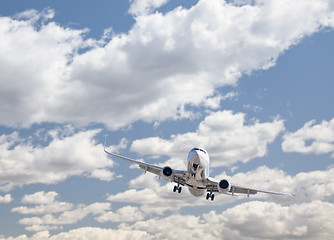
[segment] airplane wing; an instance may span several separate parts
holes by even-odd
[[[208,177],[203,183],[205,188],[210,194],[211,197],[215,192],[235,196],[238,194],[247,194],[247,196],[256,194],[259,192],[270,194],[295,196],[293,194],[264,190],[248,187],[237,185],[231,184],[226,180],[222,180],[220,181],[216,179]],[[136,160],[119,155],[118,154],[109,152],[105,149],[103,150],[110,155],[127,161],[137,165],[146,173],[147,171],[164,178],[164,179],[178,184],[177,188],[174,186],[174,193],[177,189],[180,193],[181,189],[180,185],[186,185],[187,178],[186,171],[175,170],[168,167],[161,167],[149,164]],[[227,187],[223,189],[220,187],[221,181],[226,181]]]
[[[256,194],[259,192],[263,193],[279,195],[283,195],[294,196],[294,194],[288,193],[279,192],[275,191],[265,190],[249,187],[232,184],[229,183],[229,187],[225,190],[227,191],[222,191],[219,189],[219,185],[220,181],[213,178],[207,178],[206,183],[206,188],[208,192],[216,192],[223,193],[225,194],[234,196],[238,194],[247,194],[247,196]]]
[[[184,185],[186,180],[186,171],[183,171],[171,169],[173,173],[171,176],[171,178],[168,178],[164,177],[163,171],[165,168],[149,164],[136,160],[129,158],[113,153],[109,152],[105,149],[104,150],[105,152],[110,155],[127,161],[135,164],[139,166],[139,168],[140,168],[145,171],[145,174],[147,171],[164,178],[164,179],[169,180],[173,182],[175,182],[179,184]]]

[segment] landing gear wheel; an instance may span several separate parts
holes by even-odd
[[[180,186],[174,186],[173,191],[174,192],[178,191],[176,192],[181,193],[182,189],[182,187]]]
[[[182,187],[178,187],[178,193],[181,193],[182,189]]]
[[[209,193],[209,191],[206,196],[206,200],[212,199],[210,200],[213,201],[215,196],[213,193]]]

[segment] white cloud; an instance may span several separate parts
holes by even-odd
[[[30,237],[23,235],[16,237],[5,238],[0,236],[0,240],[45,240],[50,239],[54,240],[75,239],[82,239],[93,240],[97,239],[102,240],[108,240],[112,239],[123,240],[129,240],[127,239],[139,240],[145,239],[149,240],[154,238],[148,234],[149,233],[139,230],[126,230],[118,229],[120,230],[107,229],[95,227],[85,227],[71,230],[67,232],[62,232],[56,235],[51,236],[51,234],[47,231],[38,232]]]
[[[315,124],[315,120],[310,121],[305,124],[302,128],[293,133],[286,133],[283,137],[284,140],[282,144],[282,148],[284,152],[296,152],[304,154],[315,154],[317,155],[329,153],[334,153],[334,118],[329,121],[323,121],[319,124]],[[334,154],[331,156],[334,157]]]
[[[295,197],[286,197],[262,194],[259,193],[258,195],[269,199],[278,203],[295,204],[316,201],[330,201],[334,196],[334,168],[330,168],[326,170],[319,171],[321,170],[306,172],[302,172],[292,176],[281,170],[277,169],[271,169],[265,166],[261,166],[256,169],[248,172],[242,172],[229,176],[223,173],[215,177],[221,179],[226,178],[233,184],[243,185],[266,190],[271,190],[289,193],[294,193]]]
[[[183,134],[172,135],[169,140],[167,140],[155,137],[137,140],[132,143],[131,150],[141,154],[157,156],[165,155],[175,159],[169,162],[177,165],[174,168],[178,166],[185,167],[184,162],[179,159],[184,159],[188,151],[195,146],[201,146],[207,149],[211,158],[212,166],[225,166],[234,164],[239,161],[246,162],[256,157],[263,157],[267,152],[267,145],[273,142],[279,133],[284,130],[284,124],[282,120],[276,119],[272,122],[260,123],[256,121],[252,123],[246,124],[245,115],[242,113],[234,113],[231,111],[219,111],[209,115],[200,123],[196,132],[190,132]]]
[[[66,127],[64,133],[61,129],[51,130],[49,137],[51,141],[45,146],[35,146],[31,143],[19,137],[17,133],[0,136],[0,185],[2,190],[10,190],[13,186],[37,183],[54,184],[64,180],[68,177],[86,174],[105,180],[111,180],[113,173],[103,169],[114,166],[112,160],[107,157],[103,150],[103,145],[95,143],[94,136],[100,132],[98,129],[83,131],[75,133],[69,133]],[[41,198],[44,193],[41,193],[37,198]],[[118,149],[115,145],[110,147],[114,149]],[[121,143],[119,146],[123,146]]]
[[[21,214],[46,215],[45,214],[57,213],[66,211],[72,208],[73,208],[73,204],[65,202],[61,202],[55,201],[55,199],[58,195],[58,193],[54,192],[55,191],[45,193],[44,191],[40,191],[42,192],[37,192],[33,194],[27,195],[24,196],[21,201],[24,204],[31,204],[38,205],[34,207],[30,207],[22,206],[16,207],[11,210],[13,212],[17,212]]]
[[[123,222],[121,223],[128,222],[136,222],[144,219],[144,215],[142,213],[138,208],[139,207],[126,206],[119,209],[115,212],[109,211],[95,218],[97,221],[102,223],[107,222]]]
[[[170,0],[131,0],[131,4],[128,12],[136,16],[139,15],[143,15],[148,14],[152,12],[156,9],[167,3]]]
[[[231,209],[226,210],[223,214],[225,228],[226,239],[233,239],[237,238],[242,239],[301,239],[299,238],[308,239],[321,238],[325,239],[334,235],[334,231],[328,227],[333,222],[329,217],[334,210],[334,205],[330,203],[315,201],[316,202],[298,204],[288,207],[273,203],[261,202],[251,202],[239,205]],[[324,229],[319,228],[320,224]],[[325,227],[322,223],[326,222]]]
[[[314,200],[323,200],[330,201],[334,196],[334,168],[330,168],[325,171],[314,171],[307,173],[300,173],[296,175],[294,179],[293,178],[296,191],[296,195],[295,200],[300,202]]]
[[[52,214],[47,214],[41,217],[22,218],[19,223],[27,226],[25,230],[36,231],[59,229],[64,225],[74,224],[90,215],[95,216],[95,220],[102,222],[121,222],[117,230],[107,229],[94,229],[81,228],[51,236],[45,233],[46,239],[55,239],[69,237],[75,232],[78,238],[89,231],[92,238],[103,232],[108,236],[113,236],[114,231],[119,231],[129,238],[139,232],[145,237],[152,238],[171,239],[171,234],[178,235],[185,234],[190,237],[210,237],[210,239],[266,239],[329,239],[334,236],[332,215],[334,214],[334,204],[330,202],[333,198],[334,192],[333,175],[334,169],[304,173],[300,173],[295,176],[290,176],[281,170],[259,167],[253,171],[227,176],[222,175],[217,177],[226,177],[232,182],[266,188],[282,191],[295,190],[296,197],[272,197],[270,202],[254,201],[254,199],[265,197],[265,193],[253,196],[246,202],[236,205],[230,204],[240,198],[222,195],[217,196],[214,202],[207,202],[204,197],[196,198],[192,196],[184,190],[181,194],[172,193],[172,185],[168,184],[158,187],[153,186],[146,189],[133,189],[114,195],[109,196],[108,200],[112,201],[140,205],[137,207],[129,205],[112,212],[110,203],[94,203],[87,206],[79,205],[56,216]],[[179,210],[183,207],[187,207],[190,211],[201,206],[208,208],[208,204],[215,206],[225,205],[230,207],[221,212],[213,211],[195,216],[178,214]],[[165,211],[172,211],[172,215],[168,216]],[[173,233],[169,230],[173,228]]]
[[[330,225],[334,223],[331,215],[334,210],[334,204],[317,201],[309,203],[294,205],[288,207],[273,203],[262,202],[254,201],[255,202],[244,203],[226,210],[220,213],[213,211],[198,217],[189,215],[175,215],[158,219],[152,219],[138,222],[132,225],[121,225],[121,229],[146,231],[156,238],[163,239],[171,239],[174,235],[183,236],[187,236],[191,238],[230,239],[311,239],[317,238],[324,239],[333,237],[334,232]]]
[[[11,194],[7,194],[3,196],[0,195],[0,204],[3,203],[9,203],[13,201],[13,197],[12,199]]]
[[[70,203],[55,201],[55,197],[59,195],[55,192],[46,192],[42,191],[30,195],[26,195],[23,197],[21,202],[25,204],[33,204],[38,205],[33,207],[21,206],[13,208],[10,212],[15,212],[26,215],[44,215],[42,216],[25,217],[18,222],[23,225],[28,225],[24,228],[28,231],[34,231],[51,230],[62,229],[63,225],[75,224],[89,215],[94,215],[96,220],[101,223],[110,221],[113,222],[133,222],[141,220],[145,217],[137,207],[127,206],[121,208],[115,211],[111,211],[111,205],[109,202],[101,203],[94,203],[87,206],[82,204],[75,205]]]
[[[19,220],[19,224],[26,225],[25,229],[28,231],[36,231],[53,230],[62,229],[63,225],[70,225],[75,224],[89,215],[97,216],[97,219],[106,219],[111,212],[111,204],[107,202],[101,203],[102,202],[93,203],[87,206],[83,204],[79,204],[75,205],[67,202],[60,202],[55,200],[59,193],[54,192],[47,192],[41,191],[23,197],[21,202],[24,204],[32,204],[37,205],[32,207],[22,206],[16,207],[11,210],[11,212],[15,212],[26,215],[43,215],[41,216],[26,217]],[[119,217],[119,219],[126,219],[126,213],[131,213],[131,209],[119,209],[115,215]],[[129,215],[127,219],[131,219]]]
[[[160,186],[159,182],[156,179],[156,175],[148,173],[146,174],[140,175],[140,176],[134,179],[129,182],[129,187],[132,188],[138,189],[143,188],[149,188],[153,189],[155,188],[159,188]]]
[[[103,181],[111,181],[115,178],[114,175],[115,175],[114,172],[110,172],[109,170],[105,169],[96,169],[94,170],[93,170],[90,176],[91,178],[95,178],[99,179]]]
[[[34,9],[25,10],[24,12],[17,13],[15,16],[16,19],[20,19],[27,20],[33,23],[35,23],[39,21],[43,22],[50,19],[54,18],[55,13],[53,9],[47,8],[39,12]]]
[[[40,191],[33,194],[28,195],[24,195],[24,196],[21,201],[22,203],[27,204],[46,204],[53,203],[58,195],[59,194],[53,191],[45,193],[44,191]]]
[[[231,176],[229,176],[224,172],[214,178],[221,179],[226,179],[231,182],[231,184],[239,185],[243,186],[247,186],[259,189],[290,193],[294,193],[299,185],[299,183],[297,184],[294,177],[287,175],[287,173],[281,170],[277,169],[271,169],[265,166],[261,166],[253,170],[246,172],[238,172]],[[282,201],[291,200],[295,202],[296,198],[278,196],[278,197],[261,193],[257,195],[264,197],[269,197],[274,200],[280,201],[280,204]],[[313,175],[312,171],[310,174],[308,175]]]
[[[317,201],[313,201],[309,203],[295,204],[288,206],[284,206],[276,203],[268,202],[253,201],[244,203],[227,209],[221,212],[213,211],[197,216],[179,214],[139,221],[133,224],[121,224],[117,230],[112,229],[92,228],[80,228],[61,233],[51,236],[48,231],[41,232],[34,235],[30,238],[24,235],[14,238],[0,238],[1,240],[44,239],[108,239],[112,238],[123,239],[170,239],[176,236],[186,236],[190,238],[231,239],[243,239],[247,240],[258,239],[304,239],[308,240],[317,239],[330,239],[334,237],[333,224],[334,205],[332,203]]]
[[[24,218],[20,220],[18,224],[27,225],[26,230],[31,231],[39,231],[44,230],[57,229],[64,225],[75,224],[86,217],[91,214],[94,215],[98,215],[105,214],[106,211],[110,209],[111,203],[94,203],[87,206],[81,204],[77,205],[75,209],[64,211],[58,216],[51,214],[53,212],[48,213],[41,217],[34,217]],[[38,214],[37,212],[33,214]]]
[[[84,30],[75,30],[68,28],[63,28],[50,20],[54,13],[50,10],[39,13],[33,11],[23,14],[25,18],[14,19],[7,17],[0,17],[0,63],[1,81],[0,100],[0,123],[7,125],[26,125],[43,122],[72,123],[84,125],[94,122],[101,122],[114,129],[127,126],[135,121],[157,122],[172,119],[191,117],[194,113],[185,110],[187,105],[216,108],[221,97],[214,91],[218,87],[236,84],[241,75],[259,69],[266,69],[274,65],[279,56],[302,38],[327,27],[332,28],[334,24],[333,5],[327,0],[311,1],[292,0],[272,1],[256,1],[251,5],[238,6],[218,0],[202,0],[190,9],[178,8],[164,14],[151,11],[167,1],[138,1],[131,4],[134,11],[145,13],[136,17],[136,22],[128,33],[116,35],[107,43],[100,47],[95,40],[83,40]],[[86,45],[95,46],[82,53],[78,53],[77,49]],[[36,27],[36,18],[41,19]]]
[[[36,21],[40,19],[45,20],[51,17],[50,11],[44,11],[41,13],[31,10],[17,15],[21,19],[12,19],[8,17],[0,17],[0,37],[2,40],[0,46],[0,70],[1,74],[0,107],[1,114],[0,119],[1,124],[12,125],[22,125],[26,126],[36,122],[41,122],[47,115],[48,108],[52,108],[57,100],[57,92],[63,91],[67,88],[60,79],[64,79],[68,73],[68,69],[67,65],[70,61],[70,57],[83,42],[81,38],[83,31],[79,30],[65,29],[53,22],[45,24],[42,20],[40,28],[36,25]]]
[[[57,213],[69,210],[70,209],[73,207],[73,204],[68,203],[64,202],[54,202],[52,203],[39,205],[34,207],[28,207],[24,206],[16,207],[11,210],[13,212],[17,212],[21,214],[29,214],[40,215],[53,213]]]

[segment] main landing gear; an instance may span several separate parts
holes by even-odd
[[[181,193],[182,189],[182,187],[178,185],[176,186],[174,186],[173,191],[174,192],[178,191],[178,193]]]
[[[212,199],[210,200],[213,201],[215,196],[213,193],[209,193],[209,191],[206,196],[206,200]]]

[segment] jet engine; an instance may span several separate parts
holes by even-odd
[[[220,181],[218,185],[219,192],[225,193],[229,191],[230,191],[230,189],[231,187],[229,182],[225,179],[224,179]]]
[[[166,179],[167,180],[172,180],[173,176],[173,172],[172,168],[171,168],[167,166],[163,168],[162,173],[162,177]]]

